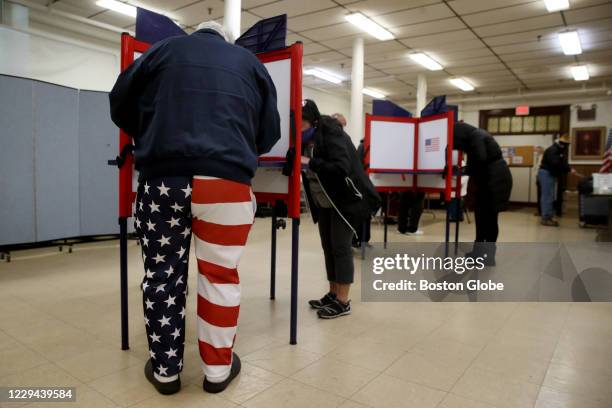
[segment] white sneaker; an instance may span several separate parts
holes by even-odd
[[[418,229],[417,231],[413,232],[405,232],[404,235],[410,235],[415,236],[422,235],[424,234],[423,230]]]

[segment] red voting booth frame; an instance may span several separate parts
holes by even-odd
[[[411,191],[429,193],[442,193],[447,204],[452,200],[453,192],[453,178],[456,178],[454,190],[455,197],[461,197],[461,172],[453,173],[453,146],[454,112],[449,112],[418,118],[410,118],[372,115],[366,114],[365,136],[364,145],[366,154],[364,159],[368,174],[378,173],[383,174],[391,174],[412,175],[413,179],[412,186],[376,186],[377,191],[386,193]],[[413,123],[415,127],[415,132],[413,169],[378,169],[369,167],[370,161],[371,126],[372,121],[404,123]],[[418,124],[446,118],[448,122],[447,133],[446,164],[445,168],[437,169],[419,169],[419,128]],[[418,187],[418,174],[424,175],[431,174],[437,174],[444,176],[445,184],[443,188],[427,187]],[[387,243],[387,217],[389,210],[389,200],[387,200],[387,207],[383,208],[384,230],[384,242],[385,248]],[[447,205],[445,239],[447,245],[450,239],[450,227],[449,206]],[[459,237],[459,217],[456,217],[455,238],[457,244]],[[463,159],[463,154],[459,151],[458,164],[460,169]]]
[[[295,152],[291,175],[288,179],[288,193],[255,193],[258,202],[276,203],[280,199],[288,205],[288,215],[292,220],[292,252],[291,267],[290,344],[297,344],[297,297],[300,207],[300,189],[301,113],[302,89],[302,66],[303,44],[297,43],[286,48],[257,54],[262,63],[291,59],[290,108],[291,112],[290,135],[290,146]],[[131,216],[136,195],[133,184],[134,169],[133,155],[121,153],[132,143],[130,135],[121,129],[119,139],[119,154],[125,159],[119,170],[119,203],[120,249],[120,286],[121,308],[121,348],[125,350],[129,349],[128,315],[127,254],[127,220]],[[121,38],[121,71],[125,70],[134,62],[136,53],[145,53],[151,45],[141,41],[124,32]],[[272,246],[270,299],[275,299],[276,231],[278,227],[275,213],[272,218]],[[286,157],[264,157],[259,160],[265,162],[275,162],[283,166]]]

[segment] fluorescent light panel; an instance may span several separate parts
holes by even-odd
[[[582,50],[579,36],[577,31],[566,31],[568,32],[563,32],[558,35],[563,51],[565,55],[574,55],[581,54]]]
[[[129,4],[114,0],[99,0],[95,3],[97,5],[119,13],[133,17],[136,17],[137,11],[136,7]]]
[[[569,9],[569,0],[544,0],[548,12],[554,12]]]
[[[437,62],[425,54],[423,53],[414,53],[410,54],[410,58],[414,61],[420,64],[429,70],[435,71],[443,69],[442,65]]]
[[[578,81],[582,81],[587,80],[590,78],[587,66],[585,65],[581,65],[577,66],[572,66],[571,68],[571,72],[574,79],[574,80]]]
[[[370,96],[377,99],[383,99],[387,96],[381,92],[380,91],[368,88],[363,88],[362,91],[363,94]]]
[[[393,34],[378,24],[361,13],[354,13],[345,16],[345,19],[362,30],[366,32],[379,40],[383,41],[390,40],[395,38]]]
[[[320,68],[311,68],[303,70],[305,75],[311,75],[329,82],[336,84],[342,84],[343,78],[335,74]]]
[[[464,91],[472,91],[475,89],[474,86],[462,78],[454,78],[450,79],[450,81],[453,85],[460,89]]]

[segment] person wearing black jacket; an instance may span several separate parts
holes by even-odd
[[[465,255],[473,257],[485,257],[485,265],[495,265],[495,243],[499,235],[498,218],[499,212],[506,210],[508,205],[512,186],[512,177],[508,166],[502,155],[499,145],[489,133],[482,129],[477,128],[466,123],[460,122],[454,125],[453,148],[467,154],[467,172],[471,186],[475,192],[475,211],[476,237],[473,251]]]
[[[570,167],[566,158],[569,141],[568,135],[563,135],[545,150],[538,173],[538,182],[540,185],[540,202],[541,224],[547,226],[559,226],[558,222],[553,219],[555,195],[555,186],[561,177],[571,172],[575,174],[575,170]]]
[[[308,167],[303,173],[304,186],[313,219],[318,225],[325,261],[329,290],[321,299],[309,301],[310,306],[316,310],[320,318],[331,319],[351,313],[349,293],[354,277],[354,267],[351,243],[364,221],[380,207],[380,197],[364,171],[353,143],[336,119],[321,115],[314,101],[305,99],[302,110],[303,163],[308,163]]]
[[[228,43],[222,26],[215,22],[205,22],[191,35],[168,38],[154,45],[120,74],[109,96],[112,120],[133,138],[135,164],[139,177],[135,216],[135,230],[140,240],[146,274],[142,284],[144,313],[150,358],[145,367],[145,376],[162,395],[179,392],[184,353],[186,288],[190,245],[193,231],[198,268],[198,343],[204,375],[203,390],[213,393],[223,391],[240,371],[240,359],[232,350],[236,332],[240,301],[240,290],[237,266],[253,220],[255,208],[251,182],[256,170],[258,156],[269,151],[280,138],[280,124],[275,87],[266,69],[251,51]]]

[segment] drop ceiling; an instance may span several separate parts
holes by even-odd
[[[288,42],[302,41],[304,45],[304,66],[328,69],[347,79],[342,85],[335,85],[307,76],[303,77],[305,85],[340,95],[349,95],[352,43],[357,36],[363,36],[365,41],[365,85],[387,94],[388,98],[398,103],[414,102],[417,74],[426,73],[429,95],[461,95],[506,93],[520,89],[533,91],[577,87],[568,69],[577,63],[587,64],[591,75],[587,85],[593,87],[612,82],[612,1],[594,0],[570,0],[570,10],[548,13],[542,0],[243,0],[242,25],[243,31],[260,19],[286,13],[288,17]],[[160,11],[177,20],[191,32],[200,21],[223,18],[223,0],[143,0],[126,2]],[[94,0],[35,0],[40,4],[91,19],[127,29],[133,29],[134,19],[96,6]],[[343,18],[351,12],[361,12],[393,33],[396,39],[382,42],[362,32]],[[557,33],[568,28],[577,29],[581,38],[583,53],[577,56],[564,56],[557,38]],[[428,71],[408,58],[408,54],[416,51],[425,52],[443,65],[446,69],[436,72]],[[461,76],[473,84],[477,91],[464,93],[447,82],[453,76]]]

